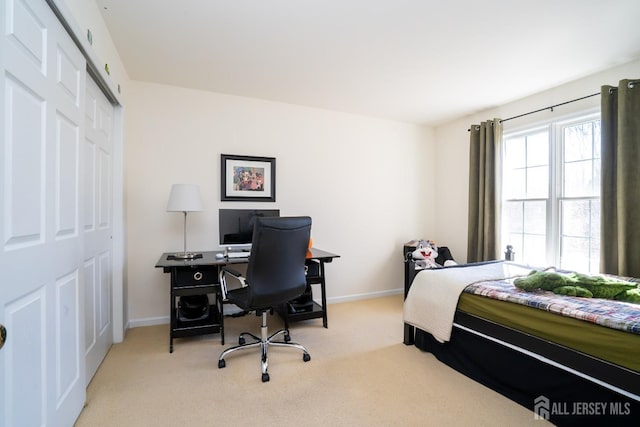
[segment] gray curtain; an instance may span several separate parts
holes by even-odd
[[[618,87],[605,86],[601,87],[601,121],[602,125],[601,142],[601,258],[600,269],[602,273],[616,274],[624,276],[640,277],[640,80],[621,80]]]
[[[495,259],[499,258],[500,202],[500,193],[499,188],[501,168],[500,163],[501,153],[502,127],[500,119],[494,119],[470,127],[469,195],[467,262],[475,262]]]

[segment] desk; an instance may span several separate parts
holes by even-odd
[[[217,258],[216,254],[223,252],[214,251],[203,252],[201,258],[187,260],[169,259],[173,253],[163,253],[156,264],[155,268],[163,268],[164,273],[170,273],[170,333],[169,352],[173,353],[173,339],[183,337],[215,333],[221,333],[221,344],[224,345],[224,304],[219,279],[220,268],[227,265],[248,263],[248,258]],[[321,288],[321,304],[315,303],[312,311],[308,312],[289,314],[284,310],[278,310],[288,328],[289,322],[323,317],[323,327],[327,327],[325,276],[325,264],[340,256],[313,247],[307,257],[307,263],[317,263],[317,270],[311,269],[315,273],[307,276],[307,282],[312,285],[320,284]],[[180,296],[195,295],[201,294],[214,295],[213,300],[209,308],[209,316],[205,319],[194,321],[181,321],[178,316],[177,300]]]

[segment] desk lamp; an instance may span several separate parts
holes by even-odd
[[[184,252],[175,254],[174,257],[177,259],[194,259],[198,254],[187,252],[186,235],[187,213],[203,211],[203,204],[198,185],[184,184],[174,184],[171,189],[170,195],[167,207],[168,212],[184,212]]]

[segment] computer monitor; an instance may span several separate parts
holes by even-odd
[[[279,217],[281,212],[277,209],[219,209],[219,238],[220,246],[227,248],[239,250],[242,249],[250,249],[253,234],[253,230],[256,217]]]

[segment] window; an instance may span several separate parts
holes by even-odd
[[[505,133],[503,140],[503,170],[502,247],[513,245],[516,261],[535,266],[555,266],[568,269],[594,273],[599,271],[600,225],[600,118],[598,113],[569,120],[551,123],[517,132]]]

